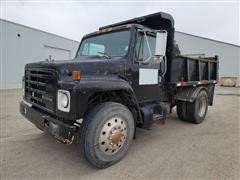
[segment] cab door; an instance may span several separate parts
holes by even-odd
[[[155,59],[154,57],[156,42],[156,35],[152,34],[148,34],[143,32],[138,32],[135,45],[134,54],[134,58],[132,68],[133,77],[132,78],[132,86],[134,90],[138,100],[139,102],[148,101],[159,100],[161,95],[160,90],[160,85],[161,81],[160,74],[160,62]]]

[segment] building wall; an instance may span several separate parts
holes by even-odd
[[[79,42],[45,32],[21,25],[0,19],[0,50],[1,66],[0,89],[17,88],[21,87],[21,81],[24,70],[24,65],[27,63],[41,61],[51,58],[57,60],[70,59],[74,57],[78,47]],[[240,47],[233,45],[203,38],[179,32],[175,32],[175,39],[176,39],[182,54],[204,54],[207,56],[211,56],[218,55],[220,60],[219,69],[219,77],[226,77],[240,77],[240,54]]]
[[[79,42],[68,39],[55,35],[45,32],[24,26],[0,19],[0,26],[1,30],[0,35],[1,63],[1,75],[0,82],[1,86],[0,89],[18,88],[21,87],[21,81],[24,71],[24,64],[32,62],[43,61],[47,59],[51,56],[51,59],[59,60],[64,59],[69,59],[74,58],[76,52],[79,44]]]
[[[205,56],[213,56],[218,55],[219,57],[219,77],[237,77],[238,79],[238,84],[239,86],[240,68],[240,46],[238,46],[226,43],[216,41],[191,35],[179,32],[175,32],[175,38],[179,46],[182,55],[183,54],[205,54]]]

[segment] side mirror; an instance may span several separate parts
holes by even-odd
[[[156,43],[155,52],[155,56],[165,56],[166,52],[167,40],[167,31],[163,30],[162,31],[158,31],[156,35]]]

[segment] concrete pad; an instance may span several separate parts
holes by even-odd
[[[175,109],[168,119],[165,125],[153,125],[152,130],[137,129],[137,138],[133,143],[126,157],[117,164],[107,169],[100,170],[93,167],[79,155],[80,147],[75,143],[71,145],[65,145],[57,143],[53,137],[46,132],[42,132],[21,116],[18,109],[18,103],[21,98],[21,90],[0,91],[1,95],[1,132],[0,136],[1,144],[1,179],[136,179],[141,178],[148,179],[239,179],[240,161],[239,156],[240,144],[239,140],[240,100],[239,96],[216,95],[214,101],[214,106],[210,107],[205,122],[199,125],[191,124],[178,120]]]

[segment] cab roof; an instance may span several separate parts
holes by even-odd
[[[169,30],[174,28],[174,20],[172,16],[170,14],[162,12],[157,12],[159,13],[156,13],[139,17],[138,17],[128,20],[101,27],[98,29],[101,30],[109,28],[112,28],[118,26],[130,24],[139,24],[150,28],[156,30],[168,29]]]

